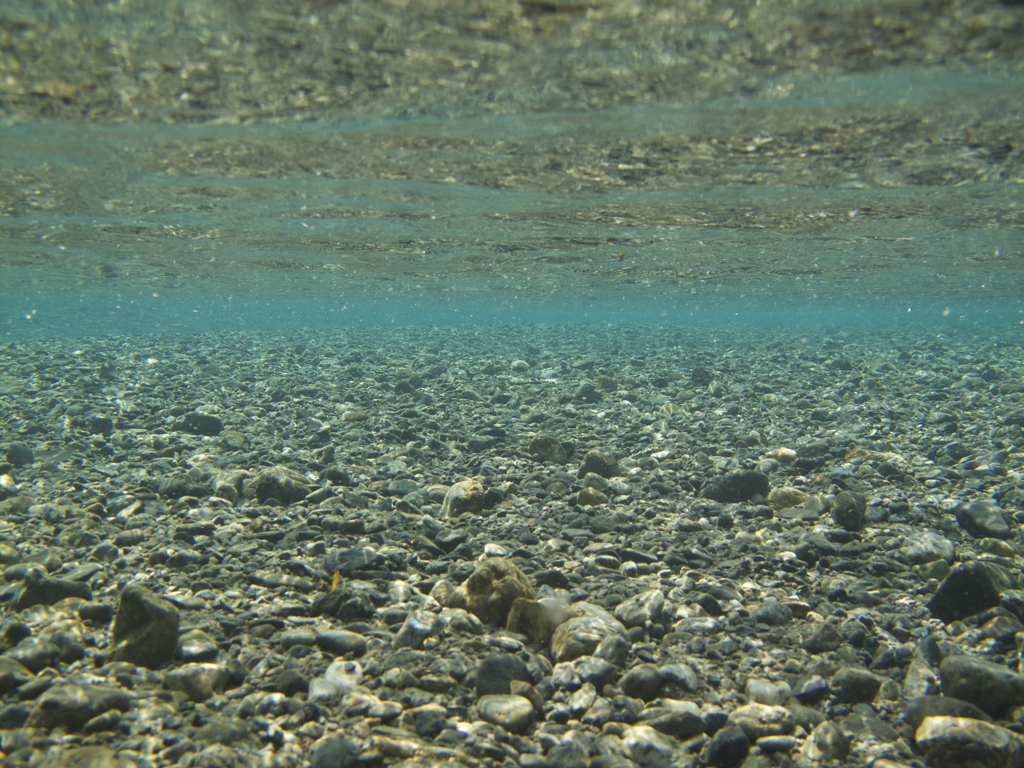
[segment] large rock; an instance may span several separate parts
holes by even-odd
[[[180,620],[177,609],[169,602],[157,596],[141,585],[131,584],[122,591],[113,629],[111,658],[115,661],[125,661],[141,666],[154,669],[170,662],[173,658],[178,642]]]
[[[310,493],[310,488],[307,484],[306,478],[294,471],[282,466],[275,466],[262,471],[245,487],[246,493],[262,502],[272,498],[280,502],[288,504],[302,500]]]
[[[833,503],[832,516],[836,524],[851,532],[859,530],[864,526],[866,515],[866,499],[860,494],[848,490],[844,490],[837,494]]]
[[[707,481],[701,491],[701,497],[724,503],[736,503],[748,501],[758,496],[765,498],[769,495],[769,480],[768,476],[760,472],[748,470],[730,472]]]
[[[483,487],[479,481],[471,479],[454,483],[448,490],[442,503],[441,516],[446,517],[456,516],[466,513],[474,513],[479,512],[484,508],[485,492]]]
[[[898,552],[907,563],[914,565],[929,563],[939,560],[952,564],[955,558],[955,545],[949,539],[934,531],[922,531],[908,536]]]
[[[537,461],[542,462],[549,462],[559,464],[564,464],[568,459],[566,451],[564,447],[560,441],[553,437],[545,435],[535,435],[528,444],[526,450],[529,455]]]
[[[577,472],[577,477],[581,479],[585,477],[587,473],[593,473],[605,478],[610,478],[619,474],[619,466],[617,461],[609,457],[601,451],[596,449],[592,449],[585,454],[580,467]]]
[[[600,645],[608,639],[615,636],[625,636],[627,631],[623,625],[604,609],[590,603],[576,603],[569,606],[570,618],[559,625],[552,636],[551,651],[556,662],[571,661],[582,656],[594,655]]]
[[[90,720],[110,710],[127,711],[131,706],[131,698],[121,689],[101,686],[64,684],[51,687],[38,698],[35,705],[26,722],[26,727],[48,729],[59,727],[69,731],[79,730]]]
[[[448,607],[467,609],[482,621],[505,627],[513,602],[519,598],[532,600],[536,597],[527,577],[513,562],[500,558],[488,558],[477,564],[476,568],[463,585],[458,586],[445,601]]]
[[[988,538],[1009,539],[1013,535],[1006,517],[1000,507],[989,501],[974,501],[958,505],[954,510],[958,524],[974,538]]]
[[[992,563],[973,560],[968,562],[958,563],[940,585],[928,603],[928,608],[935,617],[946,623],[962,619],[999,605],[1002,593],[1011,587],[1011,581],[1007,573],[1000,567]]]
[[[1015,672],[1002,665],[967,656],[949,656],[941,662],[940,671],[943,694],[972,703],[992,717],[1000,719],[1013,707],[1024,704],[1024,675]]]
[[[1005,728],[973,719],[952,717],[927,717],[915,731],[915,740],[927,757],[927,765],[931,768],[1021,768],[1024,764],[1024,742],[1019,735]]]
[[[34,566],[29,568],[25,576],[22,589],[19,594],[14,606],[16,610],[20,610],[37,605],[52,605],[63,599],[71,597],[86,600],[92,600],[92,592],[88,585],[83,582],[49,577],[41,566]]]

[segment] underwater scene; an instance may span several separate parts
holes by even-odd
[[[1024,762],[1024,2],[986,0],[5,0],[0,6],[0,764],[14,768],[853,768],[1015,768]]]

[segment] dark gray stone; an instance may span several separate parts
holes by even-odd
[[[867,507],[865,498],[860,494],[845,490],[837,494],[833,503],[832,516],[836,524],[847,530],[854,531],[860,530],[864,525]]]
[[[947,623],[976,614],[1000,604],[1001,593],[1010,588],[1011,582],[1004,570],[994,564],[980,561],[971,561],[956,564],[927,604],[933,616]]]
[[[152,669],[158,668],[172,660],[178,643],[179,629],[179,615],[177,609],[169,602],[157,596],[141,585],[131,584],[122,591],[112,633],[112,660],[125,661]]]
[[[15,466],[22,466],[31,465],[34,460],[34,454],[30,447],[26,443],[19,441],[14,441],[8,447],[5,455],[8,462]]]
[[[904,717],[914,730],[918,728],[925,718],[936,716],[956,717],[976,719],[991,723],[991,718],[980,708],[969,702],[950,696],[928,695],[915,699],[908,704]]]
[[[662,673],[654,664],[644,663],[638,665],[627,671],[619,683],[625,695],[645,701],[650,701],[656,698],[663,682]]]
[[[972,703],[993,718],[1002,719],[1011,708],[1024,704],[1024,675],[1019,674],[1002,665],[967,656],[952,656],[944,659],[940,666],[940,676],[943,694]]]
[[[777,599],[769,598],[762,602],[753,612],[752,617],[755,622],[765,624],[771,626],[780,626],[785,624],[792,620],[793,616],[791,609],[786,605],[779,603]]]
[[[721,729],[709,740],[704,753],[705,762],[714,768],[736,768],[743,763],[749,753],[750,742],[742,728],[733,724],[728,724]]]
[[[487,695],[507,695],[511,693],[510,685],[513,680],[532,682],[526,663],[520,657],[505,653],[499,653],[486,656],[479,664],[477,670],[476,688],[478,698]]]
[[[15,604],[15,609],[20,611],[35,605],[52,605],[65,598],[78,598],[91,601],[92,593],[88,585],[84,582],[55,578],[48,576],[43,568],[35,566],[29,568],[25,576],[24,582]]]
[[[117,688],[87,685],[55,685],[42,694],[37,701],[26,723],[26,727],[48,729],[60,727],[70,730],[79,730],[91,719],[109,710],[127,711],[131,706],[131,700],[127,693]]]
[[[737,503],[750,500],[757,496],[767,497],[770,488],[768,476],[760,472],[747,470],[731,472],[719,477],[710,478],[701,490],[701,497],[725,503]]]
[[[986,501],[976,501],[961,504],[954,509],[958,524],[974,538],[986,538],[1009,539],[1013,534],[1005,514],[996,504]]]

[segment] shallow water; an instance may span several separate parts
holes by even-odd
[[[628,6],[616,3],[359,5],[320,3],[209,7],[189,4],[16,4],[0,13],[7,45],[0,161],[0,227],[3,237],[0,327],[7,337],[473,322],[640,321],[904,325],[910,315],[942,329],[954,322],[1020,324],[1024,163],[1020,143],[1024,81],[1014,35],[1024,28],[1019,6],[969,2],[911,10],[897,3],[750,3],[723,10],[696,3]]]

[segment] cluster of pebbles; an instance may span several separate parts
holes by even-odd
[[[176,765],[185,767],[518,766],[525,768],[708,766],[1024,766],[1024,596],[1018,577],[1024,533],[1024,366],[1021,340],[975,332],[744,334],[673,327],[583,325],[230,334],[13,342],[0,349],[0,564],[0,758],[4,765],[91,768]]]

